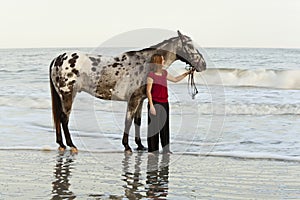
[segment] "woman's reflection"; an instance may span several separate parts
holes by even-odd
[[[167,154],[163,154],[160,166],[158,166],[158,155],[151,155],[151,153],[148,157],[147,173],[146,188],[146,193],[148,198],[152,198],[167,197],[168,193],[169,173],[169,156],[171,156]]]
[[[168,193],[169,171],[169,165],[170,155],[164,153],[161,157],[161,161],[159,164],[159,160],[160,154],[149,154],[148,157],[143,156],[143,153],[137,153],[135,156],[134,167],[134,171],[130,171],[130,166],[134,163],[131,163],[131,155],[125,154],[122,164],[123,164],[123,172],[122,176],[125,178],[121,179],[127,183],[124,185],[125,191],[125,196],[129,199],[155,198],[163,197],[167,197]],[[147,168],[145,174],[146,180],[143,184],[143,175],[141,174],[141,170],[142,158],[147,158]]]
[[[69,190],[70,185],[69,180],[70,175],[71,177],[71,172],[73,168],[74,164],[73,157],[72,155],[58,155],[56,161],[56,165],[54,168],[54,175],[55,179],[52,183],[52,188],[53,186],[52,193],[52,199],[61,199],[65,198],[70,199],[75,199],[76,197],[73,192]]]

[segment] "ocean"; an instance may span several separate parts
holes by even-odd
[[[288,49],[238,48],[204,48],[199,50],[203,52],[208,64],[206,72],[195,73],[195,81],[199,92],[193,100],[190,94],[187,79],[175,84],[169,83],[171,143],[171,149],[174,155],[181,156],[189,155],[240,159],[267,160],[273,160],[296,163],[300,162],[300,125],[299,121],[300,111],[300,49]],[[110,55],[116,55],[127,48],[112,49],[72,48],[40,48],[38,49],[0,49],[0,133],[1,137],[0,150],[4,152],[10,152],[22,150],[31,152],[40,151],[54,151],[58,147],[55,141],[55,132],[52,121],[50,88],[49,83],[49,66],[52,59],[58,55],[67,51],[95,52]],[[99,100],[83,92],[77,95],[72,110],[69,127],[75,144],[80,152],[99,153],[116,153],[124,151],[121,142],[123,132],[126,107],[126,102],[108,101]],[[146,99],[143,107],[141,131],[142,141],[146,146],[147,122]],[[167,70],[175,76],[185,71],[185,64],[177,61]],[[130,133],[130,145],[135,149],[134,136],[134,125]]]
[[[281,156],[288,159],[300,160],[300,138],[299,133],[300,97],[299,93],[300,85],[300,49],[261,49],[239,48],[207,48],[202,50],[205,54],[208,65],[205,72],[195,74],[195,81],[198,87],[199,93],[194,100],[189,95],[187,79],[178,84],[169,84],[169,91],[171,110],[171,137],[173,151],[199,153],[212,153],[231,155],[261,157],[276,157]],[[69,51],[94,52],[93,48],[67,49],[0,49],[0,76],[1,80],[0,103],[1,121],[0,119],[1,135],[5,139],[0,148],[31,148],[56,147],[52,122],[48,72],[51,60],[62,52]],[[84,93],[79,93],[76,97],[70,121],[70,128],[79,149],[86,148],[90,150],[122,150],[121,139],[124,126],[124,119],[126,108],[126,102],[106,101],[96,99]],[[168,69],[171,74],[176,75],[182,73],[185,69],[185,65],[177,61]],[[143,110],[142,136],[145,144],[147,122],[146,99]],[[126,49],[107,49],[108,55],[116,55]],[[133,126],[130,135],[134,138]],[[104,145],[97,145],[103,141]],[[106,54],[103,48],[101,53]],[[80,120],[84,117],[88,120]],[[131,143],[134,148],[134,142]]]

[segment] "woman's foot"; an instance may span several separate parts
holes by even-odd
[[[148,155],[153,156],[155,156],[159,154],[159,151],[148,151]]]
[[[163,154],[169,154],[167,155],[174,154],[169,150],[163,150]]]

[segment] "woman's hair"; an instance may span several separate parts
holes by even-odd
[[[161,65],[163,61],[163,59],[162,55],[158,54],[154,54],[153,56],[152,54],[151,61],[150,62],[154,64],[156,64]]]
[[[153,54],[150,61],[150,67],[152,71],[153,69],[155,72],[158,65],[162,65],[163,63],[163,56],[160,54],[156,54],[158,53],[154,54]]]

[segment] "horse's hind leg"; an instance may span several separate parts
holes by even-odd
[[[59,149],[60,151],[64,151],[66,148],[66,147],[63,143],[62,135],[61,131],[61,127],[60,122],[59,122],[55,124],[56,132],[56,143],[59,144]]]
[[[64,114],[63,113],[62,120],[62,125],[64,132],[65,137],[67,145],[72,148],[72,152],[76,153],[78,151],[76,147],[73,143],[71,138],[71,134],[70,134],[68,126],[69,118],[69,117]]]
[[[69,121],[69,118],[71,111],[73,100],[75,96],[74,96],[71,94],[63,94],[63,112],[61,117],[61,121],[62,127],[63,128],[66,141],[67,145],[72,148],[72,152],[77,153],[78,151],[75,145],[73,144],[70,132],[69,131],[68,125]]]
[[[60,151],[64,151],[66,147],[63,142],[61,128],[61,119],[63,111],[62,110],[62,104],[60,95],[57,92],[54,87],[54,85],[50,77],[50,84],[52,103],[52,111],[53,119],[56,131],[56,143],[60,144],[59,145],[59,149]]]

